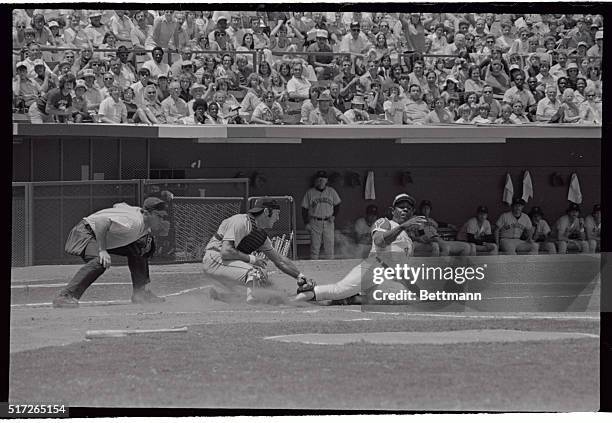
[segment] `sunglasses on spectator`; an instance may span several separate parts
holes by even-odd
[[[482,92],[484,93],[493,93],[493,91],[489,90],[485,91]]]
[[[586,97],[595,97],[595,94],[586,94]]]
[[[107,80],[113,80],[113,78],[107,77],[104,78],[105,82]]]
[[[361,30],[356,28],[355,29],[351,29],[351,32],[358,32]]]
[[[17,28],[22,28],[23,29],[27,27],[24,25],[17,25]]]

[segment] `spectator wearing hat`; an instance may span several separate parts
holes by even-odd
[[[84,96],[88,104],[89,110],[93,109],[97,111],[104,97],[103,93],[95,86],[95,74],[93,70],[88,68],[80,72],[79,76],[85,83],[87,89]]]
[[[195,111],[194,104],[197,99],[205,99],[206,94],[208,89],[203,85],[196,82],[190,87],[189,92],[192,97],[190,101],[187,104],[189,112],[189,116],[193,116]]]
[[[329,260],[334,258],[334,222],[339,210],[341,200],[335,189],[327,185],[328,179],[327,172],[320,170],[315,174],[314,186],[309,189],[305,194],[302,200],[302,216],[305,224],[305,228],[310,234],[311,239],[310,252],[310,258],[314,260],[319,259],[321,246],[322,244],[325,251],[326,256]]]
[[[353,226],[354,241],[356,245],[356,256],[362,258],[366,258],[372,248],[372,230],[374,222],[379,219],[378,207],[373,204],[369,204],[366,208],[364,216],[358,218],[355,222]]]
[[[556,254],[556,248],[555,244],[551,239],[551,229],[548,224],[540,207],[535,206],[530,210],[529,214],[533,227],[533,231],[532,240],[538,244],[540,252],[545,252],[549,254]]]
[[[167,98],[162,101],[161,105],[164,112],[167,123],[176,123],[181,119],[188,116],[189,112],[187,104],[180,96],[181,87],[179,82],[174,81],[169,84],[170,94]]]
[[[327,80],[332,78],[334,70],[334,58],[331,54],[327,55],[320,55],[312,54],[308,56],[308,62],[314,68],[319,80]],[[316,29],[316,42],[308,46],[307,52],[314,53],[332,53],[332,49],[328,41],[328,32],[323,29]]]
[[[477,253],[485,253],[491,255],[498,255],[498,247],[496,243],[488,217],[488,208],[482,205],[477,207],[476,216],[472,217],[462,226],[457,235],[457,240],[469,243],[471,247],[471,251],[470,255],[477,255]]]
[[[127,123],[127,108],[121,99],[122,89],[116,85],[112,85],[108,87],[108,97],[105,98],[100,105],[99,109],[100,121],[102,123]]]
[[[597,58],[601,60],[603,53],[602,46],[603,48],[603,31],[599,30],[595,33],[595,44],[588,49],[586,53],[586,56],[590,58]]]
[[[120,73],[125,80],[129,81],[130,85],[137,81],[137,74],[134,66],[129,60],[130,53],[125,45],[120,45],[117,50],[117,57],[120,61],[121,67]]]
[[[600,244],[601,240],[601,204],[594,204],[593,210],[591,214],[585,218],[584,224],[586,239],[589,245],[589,249],[590,253],[595,253],[600,252],[601,248]]]
[[[150,76],[154,81],[161,75],[168,75],[170,71],[170,66],[166,63],[162,63],[164,55],[164,51],[161,47],[155,46],[151,53],[152,59],[147,61],[143,63],[142,68],[147,68],[150,72]]]
[[[558,254],[566,254],[569,249],[578,250],[578,252],[589,253],[589,244],[586,238],[584,223],[584,219],[580,217],[580,208],[578,204],[570,203],[566,211],[566,214],[560,217],[555,224],[554,229]]]
[[[208,39],[210,44],[216,43],[221,37],[228,38],[229,35],[227,31],[229,20],[229,13],[225,12],[214,12],[217,14],[213,16],[212,22],[216,25],[208,31]]]
[[[287,86],[287,92],[290,100],[297,101],[301,101],[305,100],[309,98],[309,92],[311,84],[307,79],[302,76],[303,72],[303,67],[301,62],[297,61],[293,61],[291,66],[292,72],[292,78],[288,81]]]
[[[87,35],[90,42],[94,47],[98,47],[104,43],[104,39],[106,34],[108,30],[106,26],[101,22],[102,17],[102,13],[99,11],[92,11],[89,16],[90,24],[85,27],[84,31]]]
[[[409,96],[406,102],[404,111],[405,113],[405,120],[407,124],[423,124],[430,111],[429,107],[426,102],[422,98],[422,92],[420,86],[415,84],[409,86],[408,96]]]
[[[565,37],[565,47],[569,49],[577,48],[579,42],[585,42],[589,46],[593,45],[594,43],[590,32],[590,28],[586,25],[584,18],[578,18],[576,21],[576,26],[568,31]]]
[[[364,110],[366,105],[363,96],[355,95],[351,101],[351,108],[344,113],[344,117],[347,119],[349,123],[354,124],[364,123],[370,120],[370,117],[366,110]]]
[[[576,82],[578,78],[579,74],[579,69],[578,65],[574,62],[572,62],[567,64],[566,70],[567,78],[567,88],[577,89],[576,88]]]
[[[92,119],[89,113],[89,106],[85,97],[85,93],[87,92],[87,87],[85,81],[81,79],[76,80],[74,91],[75,95],[73,97],[72,101],[74,112],[72,116],[75,123],[80,123],[86,121],[91,122]]]
[[[52,34],[53,40],[52,44],[58,47],[66,47],[68,46],[63,37],[63,35],[60,31],[60,26],[58,22],[54,20],[50,20],[47,25],[50,30]],[[52,54],[52,58],[57,60],[58,55],[53,53]]]
[[[357,20],[350,23],[350,32],[342,37],[339,47],[339,52],[351,53],[358,54],[363,54],[370,50],[373,46],[367,36],[361,31],[360,24]]]
[[[349,120],[343,115],[341,111],[331,106],[332,99],[327,90],[319,95],[317,99],[317,106],[310,114],[308,121],[309,124],[314,125],[324,125],[344,123],[345,124],[350,124]]]
[[[496,243],[499,247],[499,251],[509,255],[514,255],[518,252],[527,252],[533,255],[538,255],[539,245],[532,240],[533,226],[530,218],[523,211],[526,202],[517,196],[512,202],[510,211],[501,214],[496,222],[494,234],[496,239]]]
[[[270,125],[275,124],[277,125],[282,124],[283,110],[280,104],[276,101],[276,97],[273,91],[264,91],[261,97],[263,100],[255,108],[250,119],[251,123]]]
[[[53,307],[72,308],[78,307],[78,301],[88,287],[98,279],[111,265],[111,254],[127,257],[133,288],[133,293],[131,299],[133,303],[159,303],[164,301],[145,287],[150,281],[148,259],[153,256],[155,249],[154,236],[167,233],[169,224],[163,220],[167,216],[166,203],[158,198],[149,197],[144,202],[142,207],[132,207],[125,203],[119,203],[108,209],[101,210],[82,219],[70,232],[65,248],[67,253],[81,257],[86,264],[79,270],[53,301]]]
[[[13,102],[16,108],[22,109],[29,108],[38,98],[42,92],[40,85],[32,79],[28,77],[28,71],[27,66],[23,61],[16,64],[16,71],[17,75],[13,78]]]
[[[34,63],[41,63],[44,65],[45,71],[51,73],[52,71],[42,59],[42,52],[39,44],[35,42],[30,42],[27,46],[27,56],[22,62],[27,66],[28,72],[28,76],[32,78],[36,76],[34,69]]]
[[[71,93],[74,87],[75,79],[74,75],[69,74],[62,77],[59,81],[59,87],[53,89],[48,92],[47,96],[40,96],[37,101],[32,103],[29,109],[30,122],[34,124],[56,122],[66,122],[73,112],[72,103],[72,98]]]

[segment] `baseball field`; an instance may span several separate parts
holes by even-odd
[[[131,288],[127,266],[114,266],[86,292],[78,309],[52,309],[50,300],[76,271],[78,266],[35,266],[11,270],[10,402],[63,403],[73,407],[156,407],[336,410],[410,410],[587,411],[599,409],[599,315],[597,307],[600,279],[597,271],[580,292],[560,293],[559,298],[572,298],[566,312],[490,312],[464,306],[460,312],[447,312],[445,308],[414,312],[391,308],[364,312],[359,306],[246,304],[241,298],[226,302],[211,298],[211,281],[205,279],[197,264],[151,266],[152,291],[167,298],[163,304],[137,305],[129,303]],[[504,257],[510,268],[522,268],[490,283],[499,285],[497,302],[534,302],[538,285],[545,286],[547,297],[554,296],[554,278],[540,276],[561,263],[576,270],[586,259],[591,268],[597,259],[577,256]],[[335,283],[358,262],[354,260],[297,262],[301,270],[321,283]],[[88,331],[178,329],[182,331],[139,333],[118,337],[87,338]],[[271,277],[277,287],[288,295],[295,293],[295,281],[276,272]]]

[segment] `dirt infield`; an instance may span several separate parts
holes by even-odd
[[[64,401],[73,406],[90,407],[291,408],[314,409],[571,410],[596,410],[599,405],[599,314],[587,312],[555,313],[450,313],[362,312],[359,306],[309,306],[301,308],[215,301],[209,297],[211,282],[204,279],[197,264],[151,266],[152,289],[167,299],[160,305],[135,305],[128,303],[130,294],[129,274],[126,267],[113,267],[86,292],[79,309],[57,310],[48,305],[57,291],[76,270],[77,266],[47,266],[12,269],[10,401]],[[439,345],[412,343],[381,345],[361,341],[340,345],[315,345],[279,342],[265,338],[295,334],[418,333],[425,337],[434,332],[491,330],[547,333],[551,339],[530,339],[512,342],[486,341]],[[347,273],[358,260],[298,262],[303,271],[323,283],[335,282]],[[84,340],[87,330],[170,328],[188,326],[187,333],[141,334],[118,338]],[[275,272],[274,281],[288,296],[295,291],[295,281]],[[95,301],[117,301],[108,306],[96,306]],[[564,333],[586,335],[565,337]]]

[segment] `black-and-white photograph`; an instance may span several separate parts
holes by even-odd
[[[140,416],[155,416],[162,410],[192,410],[194,415],[277,414],[343,414],[358,410],[402,412],[596,412],[600,405],[600,313],[612,310],[602,299],[602,162],[604,7],[600,4],[525,5],[380,3],[158,4],[54,4],[12,5],[12,85],[12,186],[9,392],[0,417],[59,417],[87,415],[87,410],[130,410]]]

